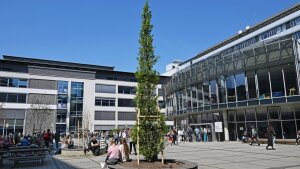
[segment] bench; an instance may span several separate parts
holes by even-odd
[[[9,151],[3,149],[0,149],[0,168],[3,164],[4,155]]]
[[[46,156],[46,151],[50,151],[50,149],[49,148],[39,147],[29,147],[25,146],[27,147],[13,147],[9,148],[9,155],[7,159],[14,162],[12,164],[13,166],[17,165],[15,164],[21,161],[25,162],[26,161],[39,161],[40,163],[40,165],[42,165]]]

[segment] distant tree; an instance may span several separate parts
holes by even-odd
[[[139,64],[135,75],[138,82],[137,89],[137,94],[135,98],[137,109],[140,113],[140,123],[138,131],[136,125],[134,129],[133,139],[139,142],[140,147],[139,148],[140,153],[144,156],[147,161],[153,161],[157,159],[157,155],[164,149],[164,137],[167,131],[167,125],[166,127],[164,116],[161,115],[158,106],[158,96],[156,96],[154,92],[159,81],[159,75],[157,71],[153,67],[160,57],[154,55],[153,39],[153,35],[151,33],[153,26],[151,23],[151,17],[152,17],[148,2],[147,0],[143,9],[142,20],[142,24],[140,34],[139,45],[140,43],[138,62]],[[137,133],[139,136],[139,140],[137,140]]]
[[[32,125],[32,129],[31,126],[28,126],[28,128],[27,132],[31,131],[33,134],[36,130],[40,130],[38,131],[42,132],[42,130],[46,130],[45,126],[46,127],[49,128],[49,124],[47,123],[53,123],[53,117],[51,116],[52,110],[51,110],[49,105],[46,104],[41,102],[40,99],[36,98],[31,102],[30,109],[28,110],[27,117],[26,115],[27,121],[29,121]]]

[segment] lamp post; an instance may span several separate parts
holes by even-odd
[[[6,137],[7,135],[7,130],[9,126],[9,124],[7,122],[5,126],[6,128]]]

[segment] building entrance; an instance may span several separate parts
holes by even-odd
[[[216,135],[214,130],[214,126],[213,123],[200,123],[196,124],[190,124],[190,125],[193,130],[193,131],[197,128],[201,131],[199,132],[203,133],[203,129],[206,128],[207,130],[207,137],[208,141],[207,139],[208,142],[215,141],[216,141]],[[201,137],[202,142],[204,140],[203,135],[204,134],[201,134],[202,139]]]

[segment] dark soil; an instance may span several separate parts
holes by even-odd
[[[181,168],[183,165],[183,163],[173,160],[165,160],[165,163],[163,164],[162,165],[161,161],[150,162],[144,161],[140,161],[140,165],[138,165],[136,160],[131,160],[133,161],[121,163],[120,166],[123,166],[127,168],[133,168],[131,169],[138,168],[147,168],[156,169],[160,169],[173,168],[171,169]]]

